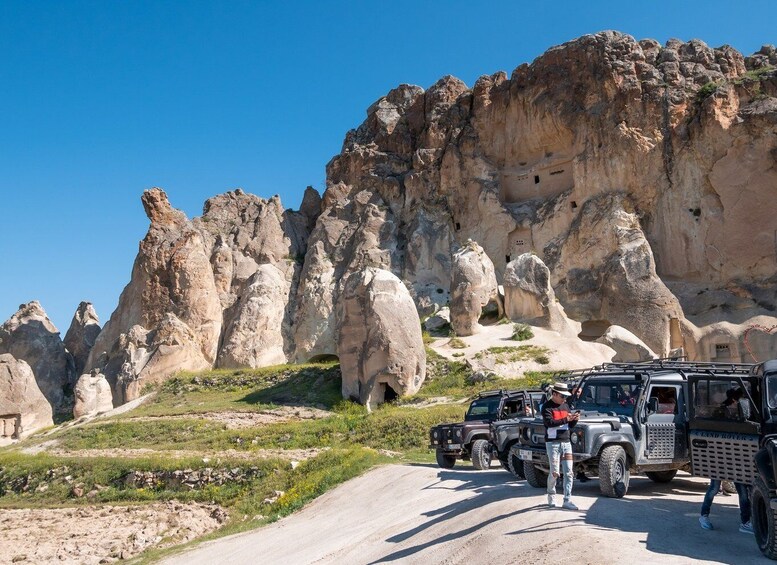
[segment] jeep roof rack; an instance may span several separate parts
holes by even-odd
[[[642,362],[610,362],[588,368],[568,371],[560,371],[553,374],[551,378],[559,380],[576,380],[594,374],[603,374],[614,375],[620,373],[652,372],[661,371],[665,372],[674,370],[683,374],[688,373],[728,374],[743,375],[750,374],[754,364],[741,363],[698,362],[679,361],[675,358],[661,358]]]

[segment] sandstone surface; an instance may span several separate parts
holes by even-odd
[[[553,289],[550,284],[550,271],[540,258],[527,252],[506,265],[504,277],[504,302],[505,314],[511,321],[521,321],[535,326],[546,327],[558,332],[563,335],[576,336],[580,331],[580,325],[572,322],[567,318],[563,308],[558,302]]]
[[[66,348],[73,357],[76,375],[81,375],[85,368],[89,353],[94,345],[95,341],[101,330],[99,323],[99,319],[92,304],[88,302],[81,302],[76,311],[63,341]]]
[[[11,354],[0,354],[0,445],[12,440],[22,438],[41,428],[53,425],[52,407],[39,388],[32,370],[25,361],[15,359]]]
[[[642,362],[657,358],[657,355],[635,335],[624,328],[616,325],[612,325],[607,330],[596,342],[606,345],[615,350],[616,354],[611,361],[618,362]]]
[[[105,377],[97,370],[93,370],[91,373],[83,374],[76,384],[74,391],[75,400],[74,405],[73,416],[77,419],[83,416],[92,415],[108,411],[113,409],[113,395],[110,385]]]
[[[418,391],[426,376],[426,355],[414,303],[409,292],[399,278],[387,271],[375,268],[367,268],[349,276],[337,306],[338,326],[338,352],[341,364],[343,397],[353,398],[370,407],[398,395],[412,394]]]
[[[25,361],[32,370],[39,388],[51,406],[55,414],[69,414],[72,400],[70,388],[74,384],[75,368],[72,356],[68,353],[59,336],[59,332],[49,318],[39,302],[33,301],[22,305],[16,313],[0,327],[0,354],[6,353],[11,355],[18,361]]]
[[[479,332],[479,327],[478,321],[488,309],[498,317],[502,314],[502,308],[493,263],[480,246],[475,242],[468,240],[462,248],[456,251],[453,256],[451,274],[451,325],[455,333],[460,336],[467,336]]]

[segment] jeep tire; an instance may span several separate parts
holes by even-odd
[[[508,470],[509,472],[519,479],[525,479],[524,466],[523,461],[519,458],[517,453],[516,448],[511,448],[508,452],[507,458]]]
[[[448,454],[441,450],[436,450],[436,458],[438,465],[442,468],[446,469],[450,469],[454,467],[456,462],[456,455]]]
[[[600,454],[598,470],[600,489],[605,496],[615,498],[622,498],[626,493],[628,489],[629,479],[629,466],[627,457],[623,448],[619,445],[609,445],[602,449]]]
[[[771,559],[777,559],[777,512],[771,508],[769,492],[761,476],[755,478],[751,497],[752,507],[752,515],[751,520],[756,541],[762,553],[767,557]]]
[[[477,439],[472,443],[471,454],[472,463],[475,469],[481,470],[485,470],[489,469],[491,462],[491,452],[488,440],[482,439]]]
[[[652,481],[658,483],[668,483],[677,475],[677,470],[665,470],[663,471],[649,471],[645,473],[648,478]]]
[[[536,467],[531,461],[523,461],[523,470],[527,483],[531,486],[537,488],[547,488],[548,475],[540,469]]]

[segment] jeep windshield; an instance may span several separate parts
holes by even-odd
[[[473,400],[465,416],[465,421],[484,420],[495,420],[497,416],[497,412],[500,404],[500,397],[498,396],[482,398],[480,398]]]
[[[633,416],[634,407],[640,395],[641,383],[634,379],[590,379],[585,381],[581,395],[574,405],[575,410],[611,413],[622,416]]]

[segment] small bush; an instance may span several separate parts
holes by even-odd
[[[714,82],[708,82],[701,87],[697,94],[697,100],[700,102],[712,95],[718,90],[720,85]]]
[[[511,339],[518,341],[525,341],[530,339],[534,337],[531,327],[526,324],[521,323],[517,323],[513,325],[513,333]]]
[[[466,343],[464,341],[457,337],[453,337],[448,343],[448,344],[451,348],[458,349],[463,349],[467,347]]]
[[[534,357],[534,361],[538,363],[539,364],[546,365],[550,363],[550,359],[547,355],[541,354],[543,355],[538,355]]]

